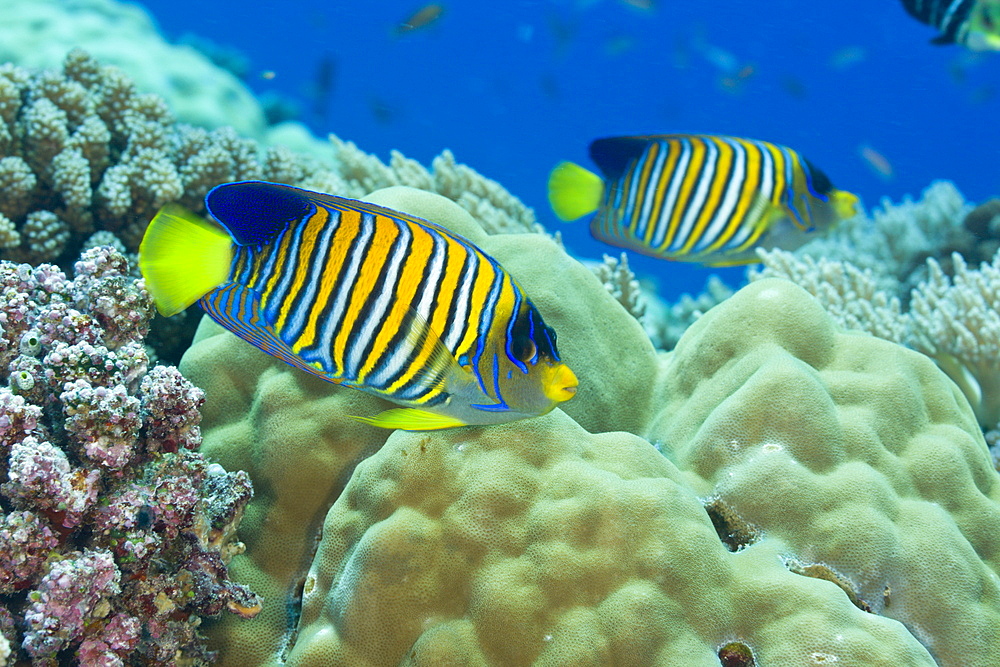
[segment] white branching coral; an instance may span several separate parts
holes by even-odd
[[[978,270],[970,269],[960,254],[953,253],[954,276],[949,278],[936,260],[928,259],[928,279],[912,291],[909,315],[909,345],[933,358],[965,393],[982,424],[996,424],[1000,419],[1000,251],[990,263],[983,262]]]
[[[623,252],[618,259],[607,255],[603,255],[603,262],[592,266],[593,272],[612,296],[640,323],[644,323],[647,305],[646,299],[634,274],[628,266],[627,255]]]
[[[321,174],[305,178],[303,187],[327,186],[325,190],[351,197],[359,197],[378,189],[398,185],[405,185],[441,194],[456,202],[476,218],[487,232],[492,234],[536,232],[545,233],[544,229],[537,221],[533,211],[497,182],[485,177],[466,165],[458,163],[452,153],[447,149],[433,159],[430,170],[395,150],[391,152],[389,164],[385,164],[375,156],[362,151],[352,142],[330,135],[338,165],[338,176],[333,183],[323,181],[331,175]]]
[[[647,303],[646,314],[643,324],[646,331],[657,350],[672,350],[688,327],[713,307],[732,296],[734,291],[717,276],[712,274],[706,284],[705,291],[695,296],[684,293],[676,303],[670,304],[662,300],[650,289],[644,288]]]
[[[892,276],[881,276],[881,282],[870,268],[862,269],[847,260],[816,259],[810,255],[800,256],[787,251],[759,249],[758,253],[763,265],[761,269],[750,270],[750,281],[770,277],[781,277],[796,283],[818,299],[834,319],[846,329],[861,331],[889,340],[902,343],[906,337],[906,329],[901,316],[901,303],[894,290],[884,288],[896,282]]]

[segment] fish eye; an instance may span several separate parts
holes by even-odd
[[[527,363],[531,361],[535,356],[538,349],[533,340],[527,337],[519,337],[512,341],[511,351],[515,359],[522,362]]]

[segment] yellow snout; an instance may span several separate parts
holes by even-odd
[[[577,378],[570,368],[564,364],[560,363],[545,369],[546,373],[543,382],[543,391],[546,397],[556,403],[561,403],[570,400],[575,395],[578,384]]]

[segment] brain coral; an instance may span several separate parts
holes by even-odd
[[[805,291],[784,280],[759,280],[702,317],[669,354],[656,354],[638,324],[590,273],[542,235],[488,235],[455,204],[430,194],[396,187],[369,198],[432,219],[474,239],[509,268],[560,335],[560,352],[581,378],[579,396],[547,417],[498,426],[424,434],[365,430],[344,416],[379,411],[376,399],[315,382],[257,352],[229,334],[208,327],[181,364],[185,375],[207,389],[204,450],[228,467],[244,466],[259,490],[240,529],[248,551],[232,560],[232,576],[264,592],[264,612],[248,624],[222,619],[209,632],[226,665],[554,664],[732,665],[735,655],[752,653],[756,665],[991,665],[1000,645],[1000,594],[997,583],[1000,486],[971,410],[958,389],[924,356],[870,336],[842,332]]]

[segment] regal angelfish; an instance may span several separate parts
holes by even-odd
[[[920,21],[941,30],[941,34],[930,41],[934,44],[943,45],[958,43],[974,51],[1000,50],[1000,0],[903,0],[904,7],[909,14]]]
[[[140,248],[140,268],[160,313],[174,315],[196,301],[216,322],[269,354],[329,382],[374,394],[407,407],[357,419],[382,427],[427,430],[466,425],[500,423],[544,414],[575,395],[578,380],[558,356],[555,334],[509,274],[498,263],[466,239],[430,222],[376,205],[272,183],[244,182],[219,185],[206,195],[207,211],[222,227],[170,204],[152,219]]]
[[[595,239],[654,257],[723,266],[756,262],[756,246],[793,249],[808,240],[807,233],[856,214],[857,196],[834,188],[828,177],[790,148],[766,142],[725,136],[673,134],[598,139],[590,144],[590,155],[603,174],[604,178],[568,161],[555,167],[549,179],[549,200],[558,218],[570,221],[595,211],[590,228]]]

